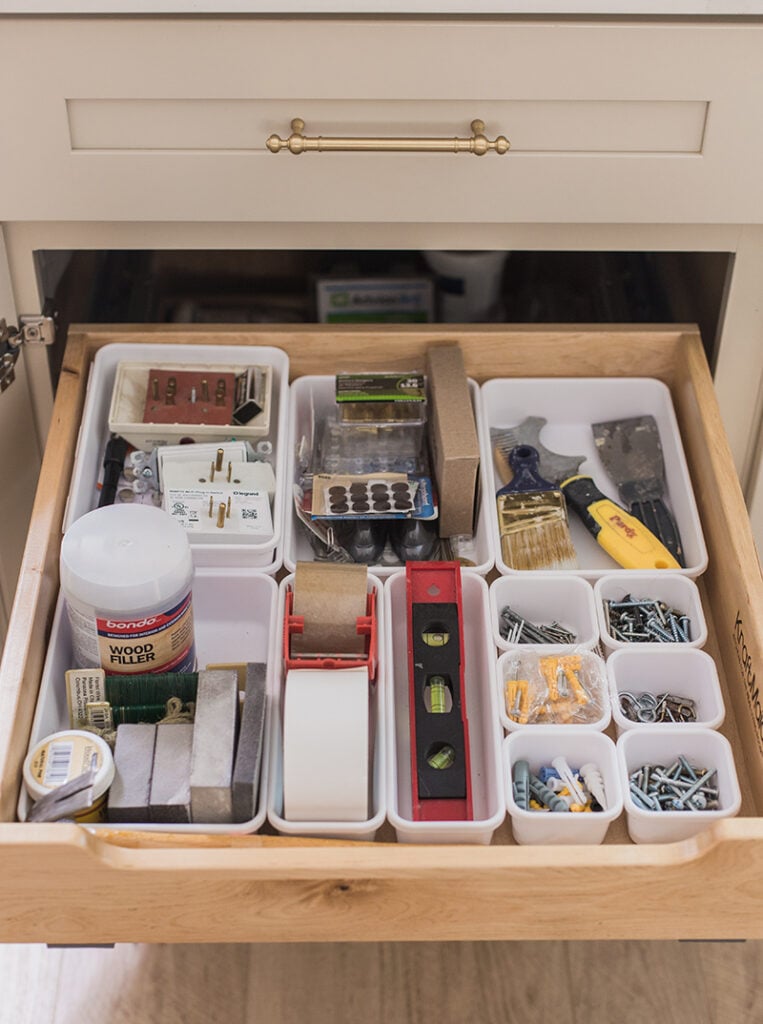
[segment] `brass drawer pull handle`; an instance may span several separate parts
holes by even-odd
[[[294,118],[291,123],[292,133],[288,139],[282,139],[277,135],[271,135],[266,142],[267,148],[275,154],[286,148],[295,155],[310,151],[327,152],[438,152],[458,153],[465,152],[481,156],[492,150],[499,154],[504,154],[510,149],[510,142],[503,136],[498,136],[492,141],[485,136],[485,123],[480,120],[471,121],[471,127],[474,134],[468,138],[383,138],[341,138],[307,137],[302,134],[306,123],[300,118]]]

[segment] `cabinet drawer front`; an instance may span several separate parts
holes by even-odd
[[[356,222],[564,222],[731,223],[763,220],[763,140],[754,127],[763,108],[763,25],[616,22],[418,21],[119,19],[2,20],[7,55],[0,70],[0,122],[17,155],[0,168],[0,220]],[[501,133],[512,142],[509,154],[395,153],[269,153],[264,143],[272,133],[287,137],[292,117],[304,118],[306,136],[469,137],[471,120],[482,118],[490,139]],[[35,76],[28,77],[28,53],[34,53]]]
[[[458,333],[469,375],[479,382],[494,376],[654,376],[670,386],[707,540],[710,564],[700,584],[709,630],[708,650],[718,663],[728,714],[722,730],[732,742],[743,791],[742,815],[682,844],[635,847],[627,842],[623,820],[613,824],[604,847],[516,847],[505,824],[490,847],[399,846],[385,829],[372,844],[263,836],[137,834],[126,831],[87,832],[74,826],[14,824],[14,813],[57,587],[57,562],[66,493],[91,361],[99,346],[115,341],[274,346],[287,352],[294,377],[322,371],[329,356],[337,369],[421,368],[426,345],[444,339],[442,330],[394,327],[365,330],[328,328],[208,329],[167,330],[160,328],[97,329],[70,337],[0,678],[0,941],[195,941],[424,939],[442,935],[443,916],[450,920],[448,938],[574,938],[763,937],[763,924],[756,909],[763,871],[763,738],[757,680],[763,670],[763,585],[698,333],[679,329],[518,329],[487,327]]]

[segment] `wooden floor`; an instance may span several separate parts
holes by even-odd
[[[759,1024],[763,1019],[763,942],[723,943],[634,942],[446,943],[417,944],[117,946],[113,949],[48,949],[42,946],[0,946],[0,1024],[258,1024],[417,1024],[423,1020],[437,1024],[617,1024]]]

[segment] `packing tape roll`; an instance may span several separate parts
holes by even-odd
[[[369,754],[369,684],[367,668],[335,670],[289,670],[285,680],[283,765],[284,819],[291,821],[321,821],[342,822],[368,820]]]

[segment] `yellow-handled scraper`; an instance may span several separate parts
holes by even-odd
[[[643,523],[601,492],[589,475],[575,475],[563,481],[560,486],[568,507],[572,508],[601,547],[622,567],[628,569],[681,569],[680,564],[666,547]]]

